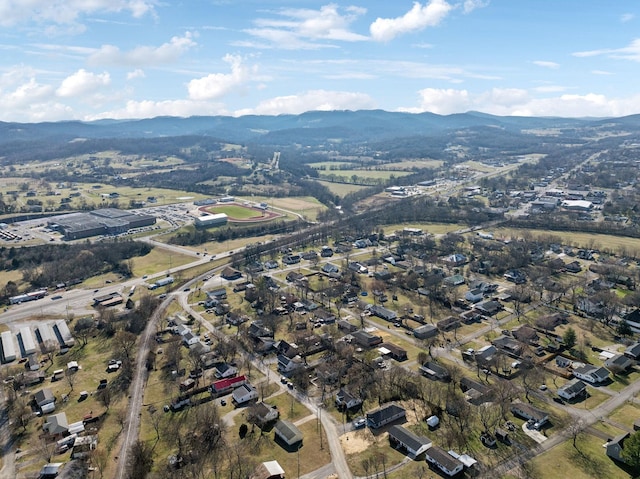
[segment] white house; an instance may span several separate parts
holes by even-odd
[[[187,347],[195,344],[199,342],[199,337],[195,335],[190,331],[183,335],[182,334],[182,338],[183,342]]]
[[[606,368],[602,367],[598,367],[591,365],[585,365],[580,367],[573,369],[573,373],[576,378],[581,379],[590,383],[595,384],[603,382],[607,380],[609,376],[609,372]]]
[[[231,365],[226,363],[216,365],[214,374],[215,374],[216,378],[221,379],[237,376],[238,371],[237,367]]]
[[[586,389],[587,385],[583,381],[579,379],[575,379],[558,388],[557,392],[558,396],[564,399],[568,400],[572,400],[586,393]]]
[[[404,448],[410,457],[416,457],[428,450],[432,446],[432,442],[429,438],[417,435],[405,428],[399,425],[394,425],[389,428],[389,439],[392,446]]]
[[[425,453],[426,460],[437,467],[447,475],[451,477],[454,476],[463,470],[464,466],[462,462],[452,456],[443,449],[437,446],[431,446]]]
[[[259,396],[257,389],[253,386],[249,384],[243,384],[243,385],[235,389],[232,394],[232,399],[233,403],[237,406],[241,405],[253,400],[257,399]]]

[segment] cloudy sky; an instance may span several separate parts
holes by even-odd
[[[595,117],[640,114],[640,2],[636,0],[351,0],[345,1],[267,0],[0,0],[0,121],[28,122],[72,119],[139,118],[158,116],[225,115],[300,113],[307,110],[370,109],[447,114],[474,110],[500,115]]]

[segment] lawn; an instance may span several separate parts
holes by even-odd
[[[632,476],[619,467],[605,455],[602,439],[583,433],[576,442],[577,449],[573,447],[571,439],[532,460],[531,464],[534,469],[529,477],[535,477],[541,479],[554,479],[559,477],[559,471],[563,471],[560,476],[575,479],[600,479],[604,478],[611,479],[628,479]]]
[[[262,216],[262,212],[251,208],[239,205],[229,204],[224,205],[220,204],[215,206],[210,206],[206,208],[206,211],[213,214],[218,214],[223,213],[228,215],[232,219],[245,219],[258,218]]]
[[[366,188],[365,186],[350,184],[330,182],[329,181],[315,180],[319,183],[327,187],[331,193],[339,197],[343,197],[350,193],[362,190],[362,189]]]
[[[613,412],[609,417],[611,420],[626,426],[632,428],[634,423],[636,419],[640,417],[640,406],[634,403],[625,403]]]

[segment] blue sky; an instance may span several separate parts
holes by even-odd
[[[77,119],[142,118],[158,116],[227,115],[299,113],[310,110],[369,109],[447,114],[474,110],[500,115],[595,117],[640,114],[640,2],[634,0],[431,0],[424,1],[386,0],[315,1],[301,0],[0,0],[0,120],[28,122]]]

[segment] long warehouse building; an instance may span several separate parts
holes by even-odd
[[[38,326],[38,331],[39,339],[42,344],[43,348],[52,342],[55,342],[56,346],[58,344],[58,340],[50,324],[49,323],[45,323]]]
[[[48,222],[48,227],[63,234],[66,240],[72,240],[101,235],[112,235],[124,233],[131,229],[154,225],[156,222],[156,217],[151,215],[143,214],[137,214],[130,211],[110,208],[96,210],[89,212],[74,213],[53,217]]]
[[[22,343],[23,351],[25,355],[30,355],[36,353],[36,347],[33,335],[31,330],[28,326],[24,326],[26,327],[21,328],[19,333],[21,338]]]
[[[5,331],[0,334],[2,349],[3,362],[10,362],[16,360],[16,353],[15,344],[13,340],[13,334],[9,331]]]
[[[57,333],[58,338],[61,344],[67,347],[72,347],[75,343],[74,339],[65,320],[57,320],[55,323],[54,329]]]

